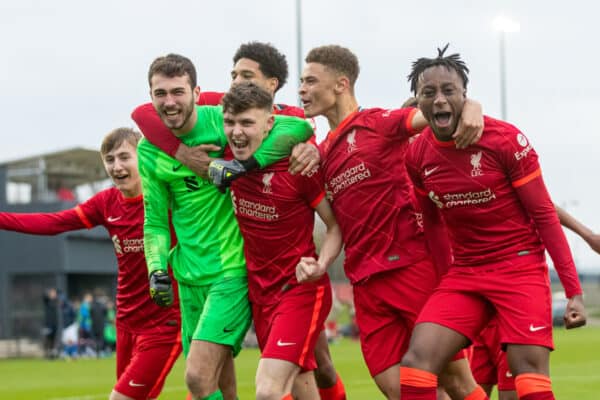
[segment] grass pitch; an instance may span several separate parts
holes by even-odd
[[[0,399],[29,400],[88,400],[107,399],[114,382],[114,358],[100,360],[90,359],[82,359],[74,361],[54,361],[21,359],[0,361],[0,375],[3,379],[0,385]],[[557,350],[551,355],[551,372],[556,399],[594,400],[600,398],[600,327],[587,327],[567,332],[559,327],[555,331],[555,342]],[[358,342],[345,340],[330,346],[332,355],[337,368],[344,381],[349,399],[369,400],[382,398],[370,377],[362,359]],[[242,400],[254,398],[254,375],[259,355],[256,349],[245,349],[236,360],[239,395]],[[183,380],[184,362],[180,359],[171,373],[164,388],[161,399],[185,399],[186,392]]]

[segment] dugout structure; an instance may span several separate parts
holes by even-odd
[[[80,299],[84,292],[100,289],[113,298],[116,290],[117,266],[112,242],[103,227],[98,227],[91,230],[76,231],[53,236],[38,236],[5,231],[0,231],[0,339],[30,338],[40,340],[43,321],[43,295],[46,288],[55,287],[68,299]],[[19,212],[53,212],[74,207],[82,198],[77,198],[76,193],[87,186],[90,195],[106,186],[106,175],[98,151],[80,148],[66,150],[0,163],[0,211]]]

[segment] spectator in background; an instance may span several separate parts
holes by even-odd
[[[103,355],[105,345],[104,342],[104,330],[106,322],[107,310],[105,297],[101,290],[96,290],[90,307],[91,330],[91,334],[94,345],[94,348],[97,358]]]
[[[115,320],[116,314],[114,302],[112,300],[108,300],[106,304],[106,320],[104,330],[104,338],[105,348],[108,352],[113,353],[116,349],[116,329]]]
[[[93,298],[91,293],[87,292],[84,295],[78,311],[78,315],[77,319],[79,326],[79,351],[80,355],[88,354],[91,353],[91,348],[92,332],[91,309],[91,305]]]
[[[59,326],[59,301],[57,291],[55,288],[48,288],[44,294],[43,300],[44,304],[44,322],[42,330],[42,333],[44,337],[43,341],[44,355],[47,359],[52,359],[56,357],[58,353],[56,339]]]

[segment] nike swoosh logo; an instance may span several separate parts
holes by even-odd
[[[291,346],[297,344],[293,342],[282,342],[280,338],[277,342],[277,346],[282,347],[287,346]]]
[[[512,378],[513,376],[513,374],[509,371],[507,371],[505,375],[507,379],[508,378]]]
[[[174,165],[172,169],[174,173],[175,172],[178,171],[183,165],[184,164],[177,164],[179,165]]]
[[[546,326],[539,326],[537,327],[532,324],[531,323],[529,329],[531,332],[535,332],[546,328]]]
[[[130,380],[128,384],[130,385],[128,386],[137,387],[141,387],[146,385],[144,384],[140,384],[136,383],[132,380]]]
[[[107,219],[107,221],[112,223],[113,222],[120,220],[122,217],[123,216],[115,217],[109,216]]]
[[[231,329],[225,328],[223,330],[224,333],[229,333],[234,331],[234,328],[229,328]]]
[[[428,170],[429,169],[425,169],[424,171],[424,175],[426,176],[428,176],[440,167],[438,166],[437,166],[433,168]]]

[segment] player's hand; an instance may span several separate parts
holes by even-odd
[[[166,271],[156,270],[151,273],[149,277],[150,295],[153,301],[158,305],[162,307],[170,306],[173,302],[174,295],[171,280],[167,272]]]
[[[299,143],[293,147],[289,160],[289,167],[288,171],[293,175],[299,173],[304,176],[309,175],[319,166],[320,160],[320,155],[316,146],[311,143]]]
[[[215,159],[209,164],[208,173],[209,178],[216,187],[222,192],[224,192],[226,188],[230,186],[233,181],[243,175],[247,172],[244,166],[236,159],[231,160]]]
[[[593,250],[597,253],[600,254],[600,234],[594,233],[593,233],[584,238],[592,250]]]
[[[570,329],[580,327],[586,325],[586,316],[584,304],[582,295],[576,295],[569,299],[566,308],[564,316],[565,325],[566,329]]]
[[[326,266],[319,264],[317,260],[312,257],[302,257],[296,267],[296,277],[299,283],[310,282],[315,281],[319,279],[325,274],[326,270]]]
[[[213,158],[208,155],[208,152],[213,151],[218,151],[222,148],[218,146],[210,144],[204,144],[192,147],[188,147],[182,143],[179,146],[175,155],[175,158],[194,172],[194,173],[203,178],[208,178],[208,167]]]
[[[464,104],[463,110],[455,132],[452,136],[455,141],[456,147],[460,149],[468,147],[468,146],[477,142],[481,138],[484,126],[483,114],[481,104],[473,100],[467,99]]]

